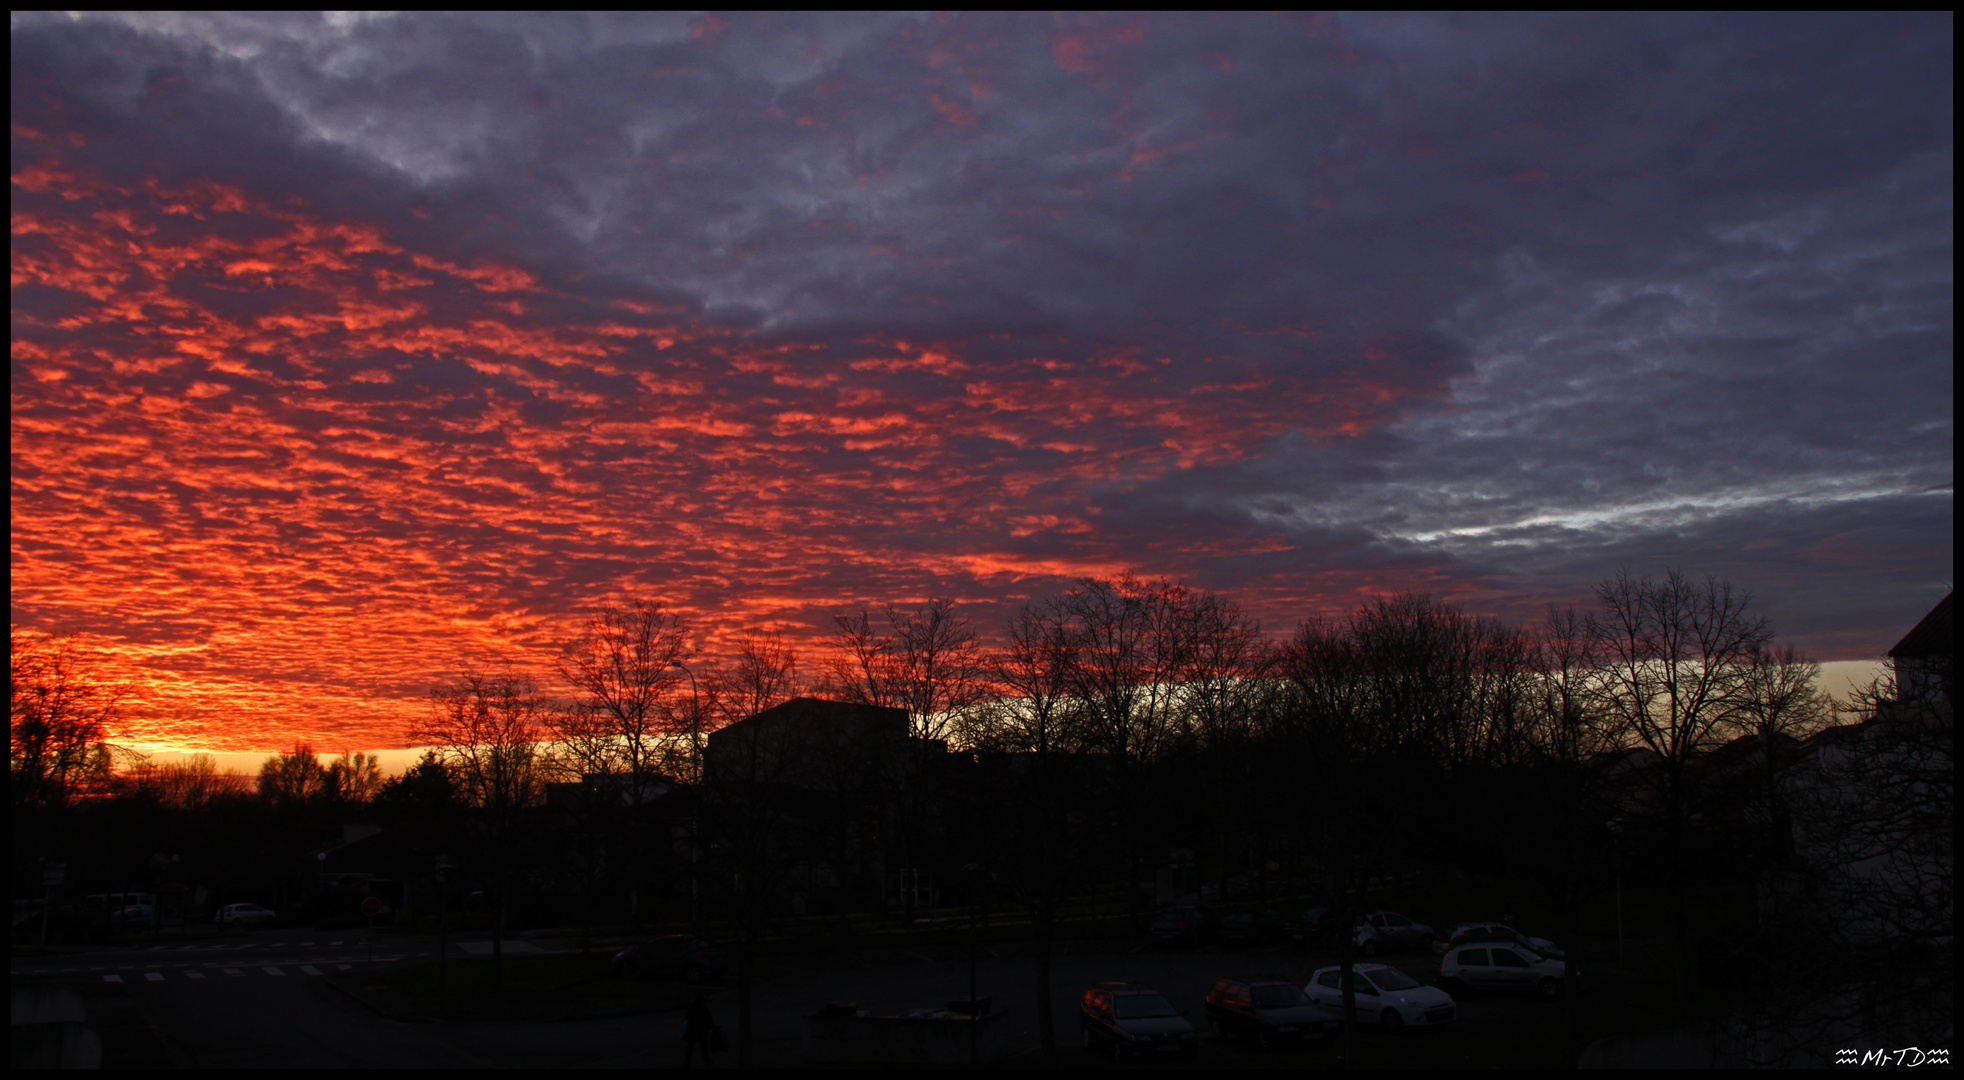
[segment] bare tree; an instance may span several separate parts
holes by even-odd
[[[1572,1043],[1580,1039],[1580,1019],[1577,1001],[1582,909],[1597,886],[1599,855],[1609,816],[1600,773],[1615,746],[1613,734],[1601,723],[1592,702],[1598,689],[1597,660],[1586,617],[1573,606],[1559,607],[1547,606],[1537,642],[1538,658],[1533,686],[1535,727],[1530,741],[1540,760],[1533,789],[1545,811],[1539,818],[1550,826],[1553,842],[1546,853],[1543,887],[1562,900],[1561,942],[1564,954],[1564,1022]],[[1610,871],[1613,879],[1615,868],[1612,851]]]
[[[1216,843],[1212,844],[1221,896],[1226,897],[1234,852],[1254,841],[1256,878],[1265,890],[1265,867],[1271,814],[1256,802],[1266,789],[1250,782],[1253,720],[1270,688],[1267,672],[1271,657],[1259,625],[1247,617],[1237,604],[1207,592],[1192,592],[1170,611],[1170,627],[1181,643],[1173,652],[1180,691],[1177,720],[1183,739],[1197,750],[1194,758],[1206,780]]]
[[[1740,719],[1758,736],[1757,767],[1746,813],[1758,836],[1753,851],[1762,876],[1778,872],[1791,856],[1792,822],[1783,776],[1800,741],[1820,730],[1832,714],[1832,701],[1817,688],[1820,665],[1789,646],[1757,649],[1749,658],[1744,669],[1745,690]],[[1767,931],[1780,917],[1772,908],[1780,899],[1777,889],[1759,888],[1756,907],[1760,928]]]
[[[596,773],[623,772],[636,779],[676,769],[676,715],[687,706],[677,700],[685,675],[680,663],[691,655],[680,619],[657,602],[637,598],[621,606],[602,606],[590,614],[581,631],[558,657],[558,673],[577,693],[573,708],[550,718],[558,739],[574,754],[582,771]],[[638,806],[639,784],[631,785],[630,796]]]
[[[346,750],[324,766],[325,781],[324,786],[327,796],[337,801],[363,803],[370,801],[379,791],[383,781],[379,756],[363,752]]]
[[[830,674],[833,692],[854,703],[907,709],[913,738],[946,740],[964,712],[986,695],[986,668],[978,637],[950,599],[934,599],[911,611],[889,607],[884,614],[887,630],[876,631],[866,610],[835,616],[837,630]]]
[[[264,759],[258,777],[258,791],[262,798],[279,807],[288,808],[303,806],[321,799],[329,787],[327,774],[310,744],[299,741],[292,749]]]
[[[509,884],[522,811],[541,794],[540,747],[549,706],[530,679],[507,669],[496,673],[465,671],[456,682],[432,689],[429,713],[409,730],[411,741],[434,748],[472,810],[497,907],[493,938],[494,976],[502,986],[502,940],[509,903]]]
[[[1056,1034],[1051,1009],[1051,969],[1056,908],[1067,873],[1062,863],[1069,844],[1072,795],[1082,791],[1079,760],[1084,744],[1071,687],[1074,655],[1064,617],[1053,600],[1024,605],[1006,627],[1007,646],[993,658],[993,674],[999,692],[971,730],[971,742],[986,750],[1002,752],[1028,768],[1009,770],[1003,809],[1019,827],[1005,831],[1008,842],[997,860],[1029,909],[1036,964],[1037,1009],[1040,1049],[1048,1056],[1056,1051]]]
[[[1680,1002],[1688,999],[1691,954],[1686,899],[1686,826],[1692,804],[1690,765],[1695,758],[1719,744],[1748,721],[1753,657],[1763,651],[1771,636],[1765,620],[1750,613],[1750,596],[1716,577],[1697,584],[1673,568],[1660,580],[1635,576],[1626,568],[1596,586],[1599,613],[1589,621],[1590,636],[1601,663],[1596,702],[1622,742],[1642,746],[1656,756],[1655,798],[1665,826],[1676,949],[1676,987]]]
[[[1361,911],[1370,872],[1378,858],[1378,816],[1366,809],[1376,803],[1375,776],[1386,754],[1373,719],[1370,680],[1347,628],[1317,618],[1303,622],[1278,659],[1277,670],[1288,688],[1276,712],[1271,737],[1274,756],[1304,792],[1315,792],[1315,798],[1302,803],[1292,821],[1296,838],[1309,849],[1326,875],[1332,899],[1331,925],[1335,928],[1342,972],[1345,1059],[1353,1060],[1356,1000],[1352,979],[1355,940],[1350,930]]]
[[[1741,721],[1768,743],[1769,761],[1773,739],[1802,739],[1823,727],[1831,717],[1832,701],[1817,688],[1821,665],[1789,645],[1776,648],[1765,646],[1753,651],[1745,661]]]
[[[15,807],[62,805],[86,780],[108,775],[110,758],[105,742],[121,718],[121,705],[128,689],[104,679],[93,670],[91,658],[76,639],[36,635],[14,630],[10,636],[10,785]]]
[[[590,847],[584,862],[589,913],[600,824],[594,819],[624,794],[627,806],[625,837],[630,919],[638,925],[643,918],[647,874],[646,845],[639,834],[643,807],[657,791],[656,774],[691,775],[699,759],[700,718],[691,719],[691,710],[699,706],[693,695],[684,698],[685,659],[691,654],[681,619],[658,602],[637,597],[623,605],[603,605],[590,613],[577,636],[565,646],[557,661],[558,673],[576,694],[569,707],[551,710],[543,719],[571,781],[602,774],[626,785],[621,792],[587,800],[582,811]]]
[[[740,640],[736,656],[729,666],[716,674],[716,704],[725,722],[734,722],[763,711],[799,695],[802,687],[797,671],[797,657],[795,651],[785,646],[779,633],[747,634]]]
[[[196,809],[224,796],[248,793],[253,787],[251,778],[235,772],[219,770],[213,756],[200,752],[183,761],[157,765],[146,762],[137,772],[137,782],[155,791],[158,801],[165,806],[178,810]]]
[[[866,611],[836,616],[836,651],[831,662],[831,691],[852,703],[904,709],[908,716],[910,740],[888,763],[890,789],[896,794],[898,811],[893,826],[904,868],[918,868],[924,848],[928,806],[925,795],[933,760],[945,752],[945,742],[987,692],[986,667],[977,635],[950,600],[936,598],[910,611],[891,607],[885,610],[886,632],[876,632]],[[915,896],[909,890],[904,895],[903,919],[912,920]]]

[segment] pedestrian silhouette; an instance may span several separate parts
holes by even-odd
[[[696,1051],[700,1049],[704,1067],[713,1068],[713,1062],[711,1058],[712,1037],[716,1029],[716,1024],[707,1006],[704,992],[697,991],[687,1008],[685,1015],[684,1037],[685,1045],[684,1068],[691,1068]]]

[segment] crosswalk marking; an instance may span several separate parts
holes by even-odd
[[[261,969],[270,975],[283,976],[285,973],[276,967],[270,966],[266,966]]]
[[[300,970],[304,973],[310,975],[317,976],[323,973],[316,968],[308,965],[301,965]]]
[[[196,971],[186,972],[187,978],[194,979],[204,979],[207,977],[204,973]]]
[[[120,975],[113,974],[103,975],[103,981],[110,983],[120,983],[123,981]]]
[[[225,968],[224,970],[226,974],[230,976],[241,977],[245,974],[243,971],[237,968]]]
[[[161,982],[164,978],[162,974],[154,972],[146,972],[144,977],[146,981]]]

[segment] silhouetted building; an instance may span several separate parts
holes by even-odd
[[[945,756],[945,741],[911,739],[906,710],[802,697],[769,708],[710,734],[704,750],[705,779],[712,784],[733,782],[777,784],[837,794],[892,785],[893,771],[909,763],[909,751],[915,758]]]
[[[1947,595],[1910,630],[1887,654],[1894,664],[1900,701],[1906,704],[1948,704],[1952,703],[1952,681],[1954,677],[1954,640],[1953,593]]]

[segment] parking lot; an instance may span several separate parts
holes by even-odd
[[[1202,995],[1221,976],[1277,976],[1300,985],[1315,969],[1338,962],[1334,952],[1278,946],[1240,947],[1207,944],[1178,948],[1157,948],[1134,942],[1069,943],[1053,958],[1051,1011],[1060,1050],[1055,1063],[1039,1055],[1034,961],[1014,943],[981,948],[975,967],[977,994],[1008,1010],[1008,1045],[1021,1051],[1003,1064],[1032,1066],[1188,1068],[1334,1067],[1344,1060],[1340,1045],[1317,1045],[1264,1052],[1248,1042],[1217,1040],[1207,1033]],[[1573,1067],[1578,1047],[1571,1040],[1594,1037],[1617,1022],[1618,1003],[1635,981],[1592,971],[1592,991],[1571,1003],[1525,995],[1456,995],[1457,1019],[1448,1026],[1393,1035],[1360,1026],[1351,1052],[1356,1065],[1372,1067]],[[849,1001],[876,1015],[903,1015],[912,1009],[937,1009],[969,995],[967,949],[950,946],[937,949],[807,958],[796,964],[771,965],[757,986],[756,1021],[759,1065],[789,1065],[797,1062],[806,1018],[827,1001]],[[1198,1057],[1192,1061],[1118,1064],[1081,1048],[1077,1016],[1078,998],[1088,986],[1105,981],[1142,982],[1159,990],[1200,1032]],[[1378,957],[1428,985],[1435,982],[1436,955],[1414,949]],[[734,1028],[734,997],[726,991],[711,998],[719,1023]],[[1577,1034],[1568,1033],[1566,1015],[1574,1007]]]

